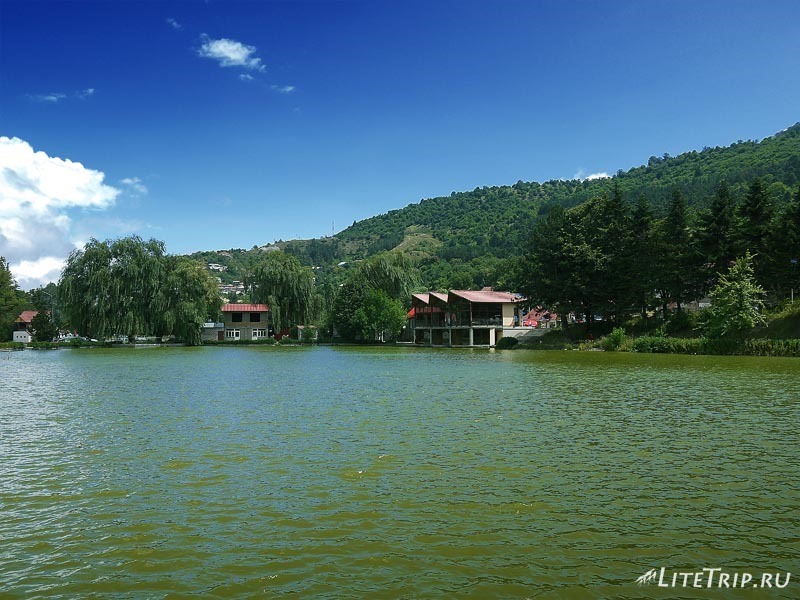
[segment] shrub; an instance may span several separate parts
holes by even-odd
[[[280,339],[278,343],[282,345],[292,345],[299,344],[299,340],[295,338],[287,337],[289,336],[285,336]]]
[[[4,349],[19,350],[25,350],[25,344],[21,342],[16,342],[10,341],[8,342],[0,342],[0,348]]]
[[[643,336],[638,338],[632,343],[631,348],[633,352],[659,353],[672,352],[674,347],[672,339],[660,336]]]
[[[42,341],[35,341],[30,344],[31,348],[36,350],[49,349],[59,349],[59,344],[54,342]]]
[[[495,347],[498,349],[512,349],[519,344],[519,340],[514,337],[503,337],[497,342]]]
[[[603,350],[610,351],[615,351],[619,349],[625,338],[625,331],[622,327],[617,327],[612,330],[612,332],[601,340],[600,346]]]
[[[685,310],[682,310],[671,315],[664,325],[664,332],[671,335],[678,333],[691,333],[698,325],[696,315]]]

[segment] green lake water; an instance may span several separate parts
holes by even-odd
[[[215,347],[0,352],[0,598],[638,598],[643,597],[800,598],[800,359],[779,359],[519,351],[327,348]],[[732,572],[792,572],[790,584],[782,590],[663,589],[634,583],[646,571],[663,567],[670,573],[716,567]]]

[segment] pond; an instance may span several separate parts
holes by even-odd
[[[399,348],[252,347],[89,349],[17,352],[0,356],[0,593],[12,597],[181,598],[185,597],[486,598],[729,597],[734,591],[717,587],[721,572],[740,585],[746,572],[761,586],[766,572],[789,584],[758,593],[759,597],[800,597],[800,443],[800,359]],[[712,588],[682,587],[683,573],[712,569]],[[642,587],[635,580],[654,569],[661,577]]]

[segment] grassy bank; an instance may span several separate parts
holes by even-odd
[[[520,347],[532,349],[559,349],[594,350],[629,352],[723,355],[778,356],[800,357],[800,304],[794,304],[780,309],[767,316],[767,325],[752,330],[745,335],[733,338],[709,338],[699,334],[700,320],[697,315],[682,313],[666,323],[654,320],[647,322],[633,321],[620,328],[612,328],[608,323],[592,323],[589,328],[583,325],[575,325],[565,329],[553,330],[532,343]]]

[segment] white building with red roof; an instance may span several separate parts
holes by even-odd
[[[21,313],[15,321],[15,328],[12,338],[14,342],[29,343],[32,341],[31,328],[31,323],[33,319],[39,312],[35,310],[26,310]]]
[[[225,304],[222,308],[223,321],[221,329],[218,334],[220,340],[232,341],[247,340],[256,340],[270,337],[271,333],[270,329],[269,306],[265,304]]]

